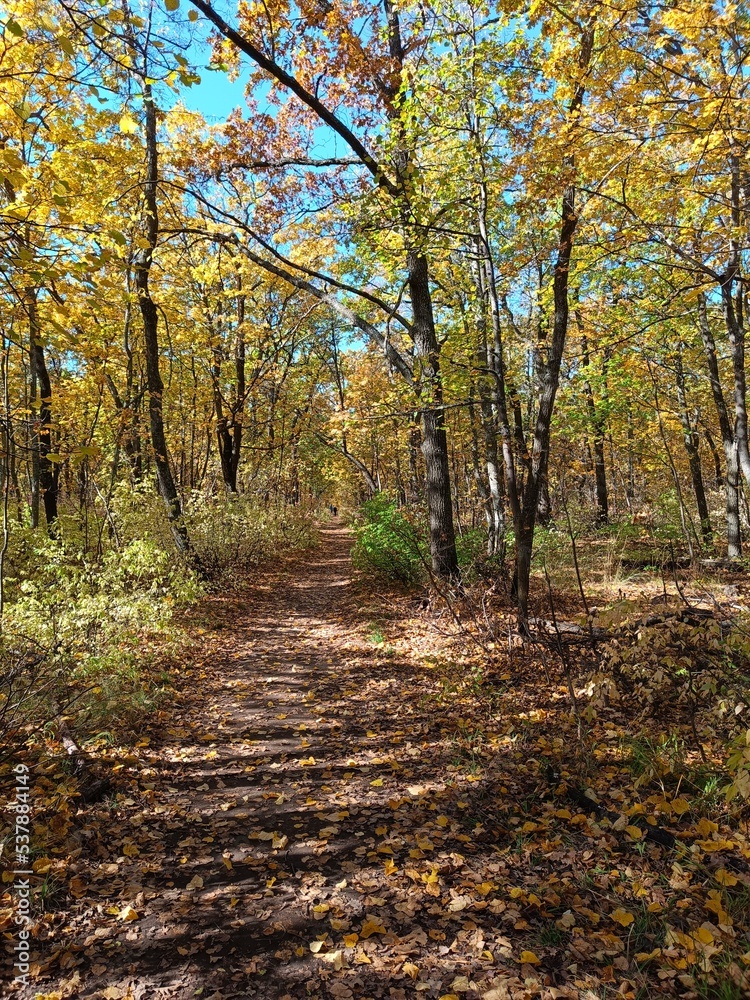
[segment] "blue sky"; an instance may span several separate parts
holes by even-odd
[[[208,70],[201,65],[198,70],[201,76],[201,83],[181,90],[180,99],[187,108],[201,112],[211,124],[224,120],[237,105],[244,106],[244,92],[248,74],[247,70],[243,71],[237,80],[231,81],[225,72]]]

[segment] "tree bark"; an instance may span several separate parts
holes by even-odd
[[[584,393],[591,431],[593,447],[592,461],[595,480],[596,506],[596,521],[599,526],[607,525],[609,518],[609,505],[607,485],[605,455],[605,421],[597,406],[591,383],[587,374],[584,380]],[[590,371],[590,357],[587,337],[583,331],[582,317],[576,311],[576,318],[581,335],[582,355],[585,368]]]
[[[701,295],[699,299],[698,319],[709,375],[709,379],[719,424],[725,456],[726,470],[725,484],[727,539],[727,554],[730,559],[740,558],[742,553],[741,544],[741,530],[739,510],[739,456],[734,431],[730,422],[728,409],[725,400],[719,371],[716,347],[709,321],[705,296]]]
[[[743,309],[744,287],[740,270],[740,248],[736,236],[732,235],[729,240],[729,252],[726,271],[721,277],[721,293],[725,324],[731,347],[734,382],[735,421],[734,434],[739,465],[746,484],[750,487],[750,450],[748,444],[748,422],[746,397],[745,348],[745,335]],[[730,159],[730,183],[731,213],[733,233],[741,226],[741,191],[738,156],[734,155]]]
[[[149,280],[154,251],[158,241],[159,223],[157,194],[158,176],[158,156],[156,132],[156,112],[151,85],[144,81],[143,100],[145,115],[146,173],[144,185],[145,231],[146,247],[139,251],[134,263],[134,278],[143,325],[149,405],[150,434],[158,488],[163,501],[176,547],[194,567],[199,568],[182,515],[181,505],[170,467],[163,421],[163,403],[164,387],[160,372],[160,360],[158,336],[158,314],[156,305],[150,293]]]
[[[36,479],[33,489],[37,497],[41,499],[44,510],[48,533],[53,537],[57,535],[59,468],[47,457],[53,452],[52,441],[52,389],[40,329],[37,305],[37,289],[29,288],[26,293],[30,343],[30,363],[32,394],[32,409],[38,410],[34,417],[36,429],[33,438],[34,459],[32,463]]]
[[[687,455],[701,528],[701,534],[704,545],[711,546],[713,537],[705,491],[698,445],[698,434],[692,424],[687,404],[682,350],[684,346],[680,343],[675,358],[675,371],[678,407],[680,421],[683,429],[683,439]]]
[[[439,359],[439,347],[435,331],[427,261],[422,254],[410,250],[407,262],[413,317],[412,333],[416,357],[422,361],[421,376],[419,387],[422,436],[421,449],[425,461],[427,506],[428,510],[432,570],[439,577],[457,579],[459,575],[453,518],[449,464]]]

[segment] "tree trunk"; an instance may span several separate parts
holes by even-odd
[[[520,530],[516,540],[516,594],[521,630],[527,630],[528,605],[531,559],[538,506],[542,482],[546,475],[552,415],[559,382],[560,368],[566,339],[569,313],[568,292],[569,272],[574,235],[578,219],[575,209],[575,189],[571,185],[562,197],[562,223],[553,279],[554,316],[552,341],[549,347],[546,360],[539,362],[540,392],[537,416],[534,432],[531,459],[524,489]],[[584,43],[587,66],[593,41],[593,32],[587,32]]]
[[[714,468],[714,479],[716,489],[720,489],[724,484],[721,462],[720,456],[709,427],[700,417],[699,411],[696,410],[695,419],[697,424],[699,422],[702,428],[703,434],[712,457]]]
[[[748,444],[748,421],[746,400],[745,339],[743,308],[744,285],[740,273],[740,251],[737,239],[733,234],[729,241],[729,253],[726,271],[722,276],[721,291],[725,324],[731,347],[734,382],[735,421],[734,434],[739,465],[746,484],[750,487],[750,450]],[[730,159],[731,179],[730,189],[732,226],[735,232],[740,226],[741,218],[739,163],[737,156],[733,155]]]
[[[237,299],[237,326],[234,351],[236,385],[232,419],[231,481],[235,493],[237,490],[237,481],[241,452],[247,389],[246,382],[246,351],[244,327],[245,315],[245,294],[240,294]],[[238,292],[242,290],[242,279],[239,269],[236,276],[236,287]]]
[[[151,441],[158,488],[165,506],[169,523],[176,546],[197,569],[198,563],[182,518],[181,506],[169,463],[163,418],[163,402],[164,386],[161,378],[158,336],[158,311],[150,293],[149,279],[153,256],[157,243],[159,228],[157,196],[158,170],[158,158],[156,134],[156,112],[150,84],[144,82],[143,102],[145,111],[146,175],[144,190],[146,247],[139,252],[135,260],[135,285],[138,295],[144,333]]]
[[[596,521],[599,526],[607,525],[609,518],[609,505],[607,485],[605,457],[605,422],[597,407],[591,383],[587,374],[584,380],[584,392],[591,431],[593,447],[593,454],[592,458],[595,481],[596,507]],[[587,373],[590,369],[590,358],[587,338],[583,331],[583,324],[580,312],[576,311],[576,317],[581,336],[582,356]]]
[[[683,438],[688,460],[701,528],[701,534],[704,545],[708,546],[712,544],[713,537],[702,473],[702,469],[698,447],[698,435],[692,424],[687,405],[682,350],[682,344],[679,344],[675,359],[675,370],[678,406],[680,420],[683,430]]]
[[[484,443],[484,462],[486,470],[486,482],[481,475],[478,462],[478,441],[472,417],[473,439],[477,457],[475,464],[478,489],[483,500],[487,527],[487,555],[504,557],[505,531],[503,477],[499,462],[498,441],[498,424],[493,407],[493,391],[492,380],[498,376],[493,363],[493,353],[489,345],[487,315],[493,293],[493,274],[484,249],[484,241],[481,237],[477,242],[478,261],[472,270],[478,306],[476,320],[478,331],[477,361],[479,373],[478,382],[481,421]],[[484,212],[480,208],[480,238],[484,227]]]
[[[53,537],[57,534],[59,468],[53,465],[48,456],[52,451],[52,389],[39,327],[36,289],[27,289],[26,297],[29,323],[31,384],[32,388],[32,409],[37,409],[34,404],[38,401],[38,410],[35,416],[36,429],[33,440],[34,455],[32,463],[37,480],[33,490],[43,504],[48,532]]]
[[[409,251],[407,262],[413,317],[413,338],[416,357],[422,361],[422,374],[419,388],[421,405],[422,449],[426,473],[426,494],[430,534],[430,552],[433,573],[442,578],[458,579],[459,574],[454,529],[447,441],[439,360],[439,347],[435,331],[427,261],[424,256],[414,251]]]
[[[730,559],[741,558],[741,535],[739,509],[739,460],[734,431],[731,425],[722,387],[714,338],[709,323],[705,296],[701,295],[699,299],[699,326],[704,347],[711,388],[717,413],[725,456],[726,470],[725,484],[727,535],[727,554]]]
[[[488,556],[493,555],[495,544],[494,520],[489,488],[482,471],[480,460],[479,445],[479,437],[477,425],[476,408],[472,386],[468,408],[470,425],[472,469],[476,491],[482,503],[487,535],[486,551]]]

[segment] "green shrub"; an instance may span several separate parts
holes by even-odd
[[[109,521],[84,521],[74,513],[63,513],[58,522],[58,537],[52,538],[42,529],[14,526],[5,562],[4,605],[0,635],[0,747],[21,747],[31,728],[42,726],[70,707],[71,722],[83,737],[99,728],[125,728],[156,706],[170,677],[163,668],[177,663],[188,639],[174,621],[174,610],[194,602],[205,589],[176,552],[161,502],[152,486],[145,484],[113,492]],[[207,497],[195,494],[188,503],[185,518],[196,551],[212,580],[226,580],[285,550],[313,545],[316,535],[312,513],[301,508],[266,508],[253,497]]]
[[[354,524],[355,542],[352,552],[352,558],[356,568],[373,570],[385,578],[402,582],[408,585],[416,585],[424,577],[427,548],[425,527],[419,520],[399,506],[394,499],[386,494],[380,493],[362,505],[359,523]]]

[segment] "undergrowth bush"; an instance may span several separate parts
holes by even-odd
[[[180,637],[172,621],[173,609],[197,599],[202,590],[195,577],[172,556],[149,539],[136,539],[96,560],[65,540],[51,539],[43,533],[27,531],[24,539],[22,576],[6,576],[6,601],[0,645],[0,739],[9,744],[23,739],[23,727],[41,725],[69,707],[75,712],[77,725],[87,728],[129,722],[156,702],[158,696],[151,671]]]
[[[206,587],[176,554],[162,506],[151,487],[116,491],[106,521],[84,520],[65,511],[58,521],[58,537],[52,538],[43,530],[14,526],[5,562],[4,607],[0,637],[0,759],[21,745],[29,734],[64,712],[82,736],[98,731],[129,727],[158,703],[170,681],[170,671],[185,654],[187,638],[176,622],[174,611],[195,601]],[[316,537],[310,513],[299,509],[267,509],[251,497],[204,497],[192,496],[185,518],[196,550],[213,585],[250,568],[282,551],[312,545]]]
[[[359,521],[354,523],[355,542],[352,552],[353,563],[357,568],[372,570],[387,579],[399,581],[407,585],[415,585],[424,579],[428,546],[425,526],[412,512],[399,507],[396,501],[384,492],[376,495],[362,505]]]
[[[228,495],[208,497],[195,494],[188,507],[185,519],[193,545],[204,569],[213,581],[239,574],[258,565],[282,551],[309,548],[316,544],[317,538],[313,512],[302,506],[262,506],[253,495]]]

